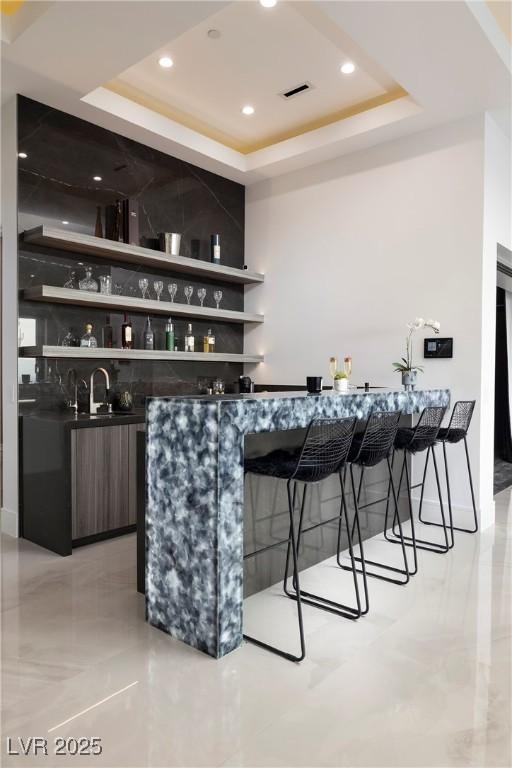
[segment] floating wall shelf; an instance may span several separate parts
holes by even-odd
[[[183,352],[170,352],[163,350],[142,350],[136,349],[128,350],[112,348],[65,347],[59,346],[42,345],[33,347],[21,347],[19,351],[20,357],[37,357],[57,359],[61,358],[110,360],[114,359],[118,360],[177,361],[204,362],[251,363],[258,363],[263,362],[263,356],[246,354]]]
[[[111,309],[121,312],[139,313],[152,315],[159,314],[174,317],[184,317],[216,321],[222,321],[236,323],[261,323],[264,319],[263,315],[243,312],[191,305],[175,302],[170,302],[151,300],[128,296],[108,295],[95,292],[77,290],[55,286],[41,285],[24,289],[22,293],[24,299],[35,301]]]
[[[171,272],[180,272],[220,281],[247,284],[261,283],[264,279],[264,275],[246,270],[220,265],[180,256],[171,256],[159,251],[88,235],[50,227],[44,225],[24,232],[23,238],[25,242],[54,248],[76,254],[87,255],[110,260],[165,270]]]

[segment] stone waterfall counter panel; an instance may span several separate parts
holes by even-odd
[[[149,623],[176,638],[216,658],[223,657],[242,643],[243,569],[244,438],[246,434],[305,428],[313,418],[357,416],[358,420],[367,418],[371,410],[401,410],[404,415],[418,413],[426,406],[449,406],[449,389],[410,391],[385,391],[374,393],[308,395],[304,393],[272,393],[215,397],[151,398],[147,404],[147,487],[146,534],[147,559],[146,580],[146,616]]]

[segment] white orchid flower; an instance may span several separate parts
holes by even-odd
[[[425,320],[421,317],[416,317],[414,322],[414,326],[417,331],[425,326]]]

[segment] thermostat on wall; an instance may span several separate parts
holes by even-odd
[[[453,358],[453,338],[426,338],[424,341],[424,358]]]

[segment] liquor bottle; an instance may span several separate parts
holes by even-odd
[[[186,352],[194,352],[194,337],[192,331],[192,324],[188,324],[187,334],[185,336],[185,343],[184,347]]]
[[[215,337],[212,333],[211,329],[208,329],[207,335],[203,336],[203,352],[210,353],[215,351]]]
[[[110,316],[106,316],[106,323],[103,327],[102,332],[102,336],[103,348],[113,348],[113,328],[110,322]]]
[[[84,347],[97,348],[97,341],[95,337],[92,333],[93,328],[92,324],[85,324],[85,332],[81,339],[80,346]]]
[[[151,321],[148,315],[147,319],[144,332],[144,349],[149,350],[154,350],[154,333],[151,326]]]
[[[175,347],[175,341],[174,326],[172,322],[172,318],[169,316],[165,329],[165,349],[168,351],[174,351]]]
[[[220,264],[220,234],[212,234],[211,237],[211,259],[212,263]]]
[[[133,334],[132,325],[128,318],[126,312],[124,316],[124,321],[122,325],[122,349],[132,349],[133,343]]]
[[[103,231],[101,211],[101,206],[97,206],[97,211],[95,229],[95,236],[101,238],[103,237]]]

